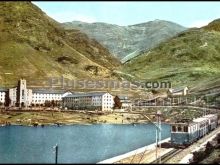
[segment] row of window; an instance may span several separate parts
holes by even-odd
[[[188,132],[188,126],[172,126],[172,132]]]
[[[190,132],[192,132],[196,131],[197,127],[196,129],[196,126],[189,127],[189,129],[188,131],[188,126],[172,126],[172,132],[188,132],[190,130]],[[200,129],[208,126],[208,122],[200,124],[200,128],[199,126]]]
[[[73,100],[71,101],[75,100],[79,100],[79,98],[65,98],[65,100],[69,101]],[[86,102],[86,100],[90,101],[91,99],[92,98],[80,98],[80,100],[85,100]],[[101,101],[101,99],[97,99],[99,98],[95,99],[92,99],[94,101]],[[104,99],[104,101],[112,101],[112,99]]]
[[[57,94],[40,94],[36,93],[38,94],[34,93],[33,96],[42,96],[40,97],[44,96],[48,96],[61,97],[61,95]]]
[[[112,101],[106,102],[97,101],[85,100],[66,100],[63,102],[70,103],[93,103],[102,104],[100,103],[107,104],[112,104]]]
[[[111,98],[113,96],[107,96],[109,95],[105,96],[103,97],[105,98]]]
[[[38,98],[40,99],[32,99],[32,101],[42,100],[45,101],[50,101],[54,100],[57,101],[62,101],[59,99],[54,99],[52,98],[48,99],[44,99]]]
[[[104,99],[104,101],[112,101],[112,99]]]
[[[90,102],[68,102],[68,101],[65,103],[79,104],[83,104],[92,105],[90,104],[95,105],[103,105],[99,102],[92,102],[94,103]],[[106,104],[102,104],[105,106],[112,105],[112,103],[104,103]]]
[[[113,107],[108,106],[104,106],[103,109],[111,109]]]
[[[32,97],[32,99],[60,99],[61,101],[61,98],[59,97]]]
[[[42,102],[45,102],[45,100],[35,100],[33,102],[35,103],[40,102],[38,103]]]

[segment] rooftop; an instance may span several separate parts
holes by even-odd
[[[215,117],[217,115],[215,114],[209,114],[202,117],[206,118]]]
[[[189,89],[186,87],[178,87],[180,88],[169,89],[170,92],[174,93],[182,91],[186,88]]]
[[[0,92],[4,92],[8,91],[8,90],[4,88],[0,88]]]
[[[108,92],[96,92],[92,93],[82,93],[70,94],[64,97],[79,97],[92,96],[101,96],[107,93]]]
[[[193,119],[193,122],[199,122],[206,121],[208,119],[204,117],[199,117],[201,118]]]
[[[32,92],[34,93],[47,94],[63,94],[69,91],[59,90],[45,90],[37,89],[33,89]]]

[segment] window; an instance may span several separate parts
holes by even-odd
[[[184,132],[188,132],[188,126],[184,126]]]
[[[176,126],[172,126],[172,132],[176,132]]]
[[[181,126],[178,126],[178,132],[181,132],[182,130]]]

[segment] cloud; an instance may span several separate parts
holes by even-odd
[[[199,28],[207,25],[212,21],[208,20],[198,20],[200,21],[196,21],[192,23],[189,27],[195,27]]]
[[[67,11],[63,11],[65,12],[48,13],[47,14],[51,17],[57,21],[61,23],[65,22],[76,21],[80,21],[90,23],[96,22],[96,19],[94,17],[82,15],[83,14],[77,14],[73,12]]]
[[[85,22],[90,23],[96,22],[96,19],[92,17],[81,15],[77,15],[73,17],[73,20]]]

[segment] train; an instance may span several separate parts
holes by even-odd
[[[171,123],[171,145],[176,148],[184,148],[190,145],[204,136],[215,129],[218,125],[218,114],[210,114],[194,119],[190,121],[178,121],[174,123]]]

